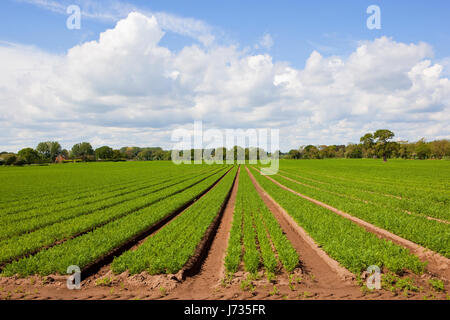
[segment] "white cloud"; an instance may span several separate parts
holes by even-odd
[[[274,43],[272,36],[269,34],[267,33],[263,35],[259,41],[255,46],[255,49],[263,48],[264,49],[269,50],[273,47]]]
[[[318,144],[345,143],[358,140],[363,133],[380,128],[390,128],[400,137],[409,139],[428,138],[450,138],[450,82],[443,74],[443,66],[432,62],[433,52],[428,44],[403,44],[384,37],[368,42],[362,42],[354,52],[346,57],[335,56],[325,57],[315,50],[307,60],[304,69],[296,69],[283,62],[277,62],[268,54],[250,54],[234,46],[186,46],[177,53],[159,44],[165,33],[157,18],[134,12],[111,29],[102,33],[97,41],[87,42],[70,49],[66,55],[57,56],[43,52],[35,48],[6,44],[0,45],[0,108],[0,148],[14,151],[26,146],[34,146],[41,140],[57,139],[67,148],[83,140],[91,141],[95,147],[106,144],[116,147],[127,145],[159,145],[170,147],[171,130],[179,126],[187,126],[195,120],[204,120],[204,128],[247,128],[264,127],[281,128],[282,151],[310,143]]]

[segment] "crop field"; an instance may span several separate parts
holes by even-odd
[[[96,296],[188,299],[199,298],[245,299],[250,297],[281,299],[331,298],[366,299],[444,299],[449,297],[450,269],[450,161],[427,161],[354,159],[330,159],[326,160],[280,160],[279,173],[269,176],[260,175],[260,164],[208,165],[176,165],[169,161],[85,163],[0,168],[0,298],[31,295],[37,298],[83,298]],[[60,290],[65,286],[69,266],[77,266],[81,273],[81,290]],[[369,285],[370,267],[380,271],[381,287],[373,289]]]

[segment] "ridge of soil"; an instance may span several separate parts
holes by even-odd
[[[210,297],[211,291],[215,291],[218,286],[225,273],[224,266],[224,261],[228,244],[232,222],[239,182],[239,178],[241,167],[237,171],[234,182],[225,205],[224,205],[222,217],[218,220],[217,231],[212,238],[211,244],[207,255],[198,269],[198,273],[193,276],[186,279],[185,281],[166,297],[167,299],[182,297],[185,299],[206,299]]]
[[[247,169],[250,177],[258,193],[266,205],[272,213],[280,225],[284,233],[299,255],[303,272],[314,274],[317,279],[317,283],[318,287],[331,291],[340,291],[340,293],[346,293],[358,296],[362,295],[359,288],[352,280],[356,277],[351,272],[339,265],[337,261],[328,256],[314,241],[293,219],[258,183],[251,172]]]
[[[211,224],[208,228],[202,240],[198,245],[194,254],[187,262],[181,271],[181,275],[183,279],[186,277],[193,276],[201,271],[202,266],[203,262],[208,255],[213,241],[215,237],[225,211],[227,207],[232,207],[229,205],[227,205],[229,201],[234,188],[236,184],[236,180],[240,171],[240,165],[238,170],[233,179],[233,183],[224,200],[219,209],[218,213]]]

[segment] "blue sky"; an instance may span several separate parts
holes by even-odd
[[[362,0],[322,1],[265,1],[251,0],[243,1],[229,0],[225,1],[207,0],[184,1],[164,0],[142,1],[121,1],[139,9],[155,12],[167,12],[183,17],[198,19],[208,24],[223,38],[218,40],[227,43],[237,43],[242,46],[252,46],[265,33],[269,33],[275,41],[271,53],[276,60],[288,61],[297,67],[302,67],[312,50],[316,49],[327,54],[346,54],[356,47],[359,40],[372,40],[383,35],[390,36],[398,41],[407,43],[421,41],[425,41],[434,47],[436,59],[450,56],[450,22],[447,15],[450,11],[450,2],[445,0],[423,1],[392,0],[384,1]],[[0,40],[33,45],[52,52],[61,53],[81,42],[97,39],[99,33],[114,26],[116,21],[87,18],[83,20],[82,30],[69,30],[65,27],[66,15],[48,10],[37,1],[5,0],[0,3]],[[368,16],[365,9],[372,4],[380,5],[382,16],[382,30],[369,30],[365,23]],[[178,49],[190,40],[169,33],[164,43],[171,48]],[[83,11],[83,1],[72,0],[67,3],[79,3]],[[104,7],[108,7],[108,1],[95,1]]]
[[[237,79],[251,79],[247,91],[220,107],[239,119],[246,118],[239,124],[245,128],[261,126],[291,128],[296,130],[286,130],[284,150],[309,143],[319,144],[356,142],[361,132],[387,125],[398,133],[398,138],[412,140],[425,136],[429,138],[449,138],[448,119],[440,115],[447,111],[449,101],[447,82],[450,58],[450,1],[368,1],[354,0],[332,1],[205,1],[128,1],[74,0],[68,1],[38,0],[3,0],[0,5],[0,46],[5,56],[21,65],[20,56],[24,61],[37,60],[33,66],[40,65],[25,83],[11,62],[8,70],[17,77],[16,88],[0,84],[0,108],[7,108],[6,101],[13,104],[17,113],[33,111],[37,115],[27,117],[27,122],[17,114],[17,121],[9,119],[5,125],[11,129],[11,134],[0,138],[0,149],[13,149],[35,144],[38,139],[59,139],[68,146],[79,139],[90,139],[95,144],[119,145],[124,143],[144,145],[159,144],[169,147],[169,131],[178,126],[187,126],[195,119],[201,119],[213,127],[223,128],[227,125],[204,115],[208,110],[210,114],[226,92],[217,88]],[[160,70],[161,64],[148,64],[149,72],[160,71],[163,78],[171,74],[174,81],[182,81],[182,76],[199,85],[195,88],[184,86],[171,96],[152,91],[138,102],[130,92],[140,88],[118,88],[116,84],[105,82],[112,74],[100,73],[95,77],[97,82],[82,89],[83,105],[90,110],[88,121],[78,114],[80,101],[50,82],[57,77],[54,73],[43,79],[39,68],[47,66],[53,70],[68,68],[72,55],[82,62],[95,52],[105,52],[112,47],[100,43],[99,36],[108,29],[115,29],[119,20],[128,21],[130,28],[146,26],[147,22],[127,17],[132,10],[148,17],[156,16],[157,27],[148,27],[145,32],[137,32],[142,39],[131,45],[116,32],[113,36],[131,51],[139,48],[139,42],[156,45],[145,37],[156,35],[158,47],[167,49],[173,57]],[[256,81],[251,67],[248,72],[231,69],[221,69],[213,64],[198,74],[198,79],[178,65],[181,58],[189,65],[196,54],[181,54],[188,49],[197,48],[206,56],[203,65],[210,64],[212,59],[224,59],[230,64],[253,60],[271,65]],[[79,5],[83,13],[81,30],[67,30],[65,9],[70,3]],[[369,30],[366,26],[366,8],[374,3],[381,8],[381,30]],[[359,91],[343,88],[332,94],[325,92],[328,77],[335,79],[334,88],[345,82],[340,79],[348,77]],[[41,105],[44,98],[69,108],[72,119]],[[213,88],[204,89],[210,71],[228,75]],[[58,83],[66,85],[85,71],[70,69],[75,74],[70,78],[59,78]],[[114,56],[106,53],[95,65],[112,63]],[[333,60],[349,68],[336,71],[327,67]],[[154,116],[149,122],[135,120],[133,114]],[[134,59],[161,59],[159,55],[143,56],[133,52]],[[87,41],[95,41],[99,47],[88,54]],[[373,73],[380,69],[380,76],[362,78],[361,72]],[[22,101],[13,95],[14,90],[25,92]],[[385,104],[370,115],[375,102]],[[418,77],[433,75],[433,84]],[[144,78],[152,89],[153,82],[160,80]],[[45,114],[53,121],[44,121],[38,115]],[[82,126],[84,134],[71,134]],[[369,55],[360,54],[362,49],[371,50]],[[136,131],[136,127],[145,128],[146,134]],[[106,111],[105,100],[114,107]],[[187,111],[177,110],[183,102]],[[118,138],[118,132],[124,132],[125,139]],[[323,77],[309,81],[324,71]],[[174,90],[174,84],[168,84],[167,90]],[[159,39],[157,30],[166,33]],[[78,78],[81,87],[87,82]],[[405,65],[398,67],[398,61],[404,61]],[[388,89],[386,82],[395,81]],[[169,101],[175,95],[179,100]],[[331,126],[341,128],[329,131]],[[162,114],[163,105],[168,113]],[[75,46],[85,50],[72,50]],[[266,90],[274,96],[265,95]]]

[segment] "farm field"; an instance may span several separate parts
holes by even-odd
[[[0,264],[0,299],[56,299],[60,298],[99,299],[346,299],[449,299],[450,271],[450,161],[364,160],[331,159],[327,160],[281,160],[279,173],[271,176],[260,175],[261,165],[175,165],[170,161],[87,163],[79,163],[43,166],[0,167]],[[65,289],[68,266],[78,266],[81,271],[81,290]],[[381,288],[370,290],[367,286],[368,268],[375,266],[381,271]]]

